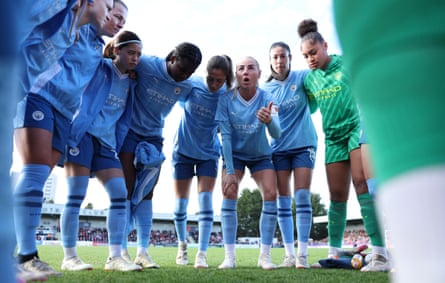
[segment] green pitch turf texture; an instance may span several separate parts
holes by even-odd
[[[173,247],[149,247],[150,256],[162,267],[158,269],[145,269],[141,272],[112,272],[103,270],[109,249],[105,246],[92,246],[90,247],[78,247],[78,254],[84,261],[93,265],[94,269],[90,271],[75,272],[63,271],[62,277],[54,278],[48,278],[47,282],[114,282],[118,283],[131,282],[161,282],[175,282],[179,283],[192,282],[241,282],[265,282],[269,283],[276,282],[282,283],[293,282],[306,283],[315,282],[319,283],[330,282],[334,283],[345,282],[375,283],[390,282],[390,274],[380,272],[366,273],[354,270],[328,269],[310,269],[282,268],[274,270],[263,270],[257,267],[257,261],[259,253],[259,248],[240,248],[236,249],[237,265],[236,269],[220,270],[216,267],[224,260],[224,248],[210,247],[207,256],[208,269],[195,269],[193,266],[196,248],[189,248],[189,266],[177,266],[175,260],[177,248]],[[63,256],[62,246],[39,246],[39,257],[59,271]],[[319,248],[309,249],[309,264],[316,262],[327,255],[327,249]],[[284,255],[284,248],[273,248],[271,253],[274,264],[280,264]],[[134,258],[136,252],[136,248],[129,248],[130,255]]]

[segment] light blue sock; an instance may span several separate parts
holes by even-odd
[[[235,244],[236,240],[236,236],[238,223],[237,214],[237,200],[233,200],[224,198],[223,199],[221,210],[221,222],[223,234],[223,239],[225,244]]]
[[[23,255],[29,255],[37,252],[37,249],[35,239],[36,228],[40,223],[42,203],[43,201],[43,187],[50,173],[50,167],[46,165],[36,164],[28,164],[23,166],[15,190],[13,194],[14,198],[14,219],[17,243],[18,247],[18,254]]]
[[[177,235],[179,241],[184,242],[186,241],[186,235],[187,213],[187,208],[189,200],[188,198],[176,198],[175,200],[174,221],[175,226]]]
[[[127,219],[125,231],[121,247],[123,250],[127,250],[128,248],[128,236],[133,229],[134,225],[134,220],[132,211],[131,206],[131,201],[127,199],[125,203]]]
[[[138,247],[141,247],[147,249],[149,245],[153,214],[152,205],[152,200],[142,200],[136,207],[134,213],[136,224]]]
[[[121,245],[123,240],[126,228],[127,216],[126,205],[127,193],[126,186],[124,178],[120,177],[116,177],[108,180],[104,185],[110,199],[110,206],[108,211],[107,220],[108,237],[108,241],[110,245]]]
[[[263,205],[260,218],[260,231],[261,243],[265,245],[272,245],[274,235],[277,223],[277,201],[263,201]]]
[[[200,209],[199,214],[199,251],[207,251],[208,246],[212,227],[213,223],[213,215],[212,192],[202,192],[198,194],[198,201]]]
[[[310,233],[312,222],[312,210],[310,190],[306,189],[298,189],[294,194],[295,201],[296,205],[296,225],[297,229],[298,241],[306,243],[309,241]]]
[[[279,196],[277,202],[278,210],[277,217],[280,229],[283,239],[283,243],[294,243],[294,229],[292,211],[292,196]]]
[[[88,186],[89,176],[72,176],[66,178],[68,188],[68,192],[67,201],[64,207],[60,222],[61,222],[61,235],[62,239],[63,247],[67,248],[71,248],[75,247],[77,242],[79,229],[79,213],[81,205],[85,197]]]
[[[374,197],[377,189],[378,189],[378,183],[376,178],[370,178],[366,180],[368,188],[369,195],[371,195],[371,197]]]

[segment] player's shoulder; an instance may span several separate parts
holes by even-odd
[[[231,98],[236,95],[236,91],[233,87],[232,89],[227,90],[221,95],[220,99],[222,98],[227,99]]]

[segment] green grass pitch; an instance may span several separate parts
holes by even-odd
[[[330,282],[334,283],[345,282],[375,283],[390,282],[390,273],[366,273],[354,270],[326,269],[310,269],[304,270],[292,268],[285,268],[266,271],[257,267],[257,261],[259,253],[259,248],[240,248],[236,249],[237,268],[228,270],[220,270],[216,267],[224,260],[224,248],[210,247],[207,254],[208,269],[195,269],[193,266],[196,248],[189,248],[189,266],[179,266],[175,264],[175,260],[177,249],[172,247],[149,247],[150,256],[162,267],[158,269],[146,269],[141,272],[107,272],[103,270],[109,249],[105,246],[94,246],[90,247],[78,247],[78,254],[84,261],[93,265],[94,269],[90,271],[75,272],[63,271],[62,277],[56,278],[48,278],[47,282],[114,282],[118,283],[131,282],[176,282],[180,283],[189,282],[265,282],[269,283],[276,282],[293,282],[306,283],[315,282],[319,283]],[[47,262],[59,271],[63,256],[62,246],[38,246],[40,259]],[[311,248],[309,252],[309,262],[312,264],[327,255],[327,249],[319,248]],[[284,255],[284,248],[273,248],[271,254],[274,263],[280,264]],[[130,248],[130,254],[134,259],[136,248]]]

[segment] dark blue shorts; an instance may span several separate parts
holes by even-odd
[[[312,147],[306,147],[302,148],[294,149],[286,151],[282,151],[274,153],[272,157],[275,169],[276,170],[291,170],[297,168],[309,168],[313,169],[315,165],[316,155],[316,148]]]
[[[218,170],[218,160],[213,159],[207,160],[200,160],[191,158],[181,154],[177,152],[173,152],[172,156],[173,176],[174,179],[189,179],[195,176],[205,176],[212,177],[216,178]]]
[[[66,162],[70,162],[89,168],[91,172],[113,168],[117,168],[122,169],[122,166],[117,154],[116,151],[109,148],[100,143],[100,142],[97,138],[90,135],[91,134],[86,134],[81,140],[77,147],[69,147],[66,154]]]
[[[53,134],[52,147],[63,154],[64,154],[70,128],[71,121],[65,117],[58,111],[46,100],[37,94],[29,93],[23,100],[18,103],[16,116],[14,120],[14,128],[38,128],[47,130]]]
[[[239,170],[244,173],[245,171],[245,166],[249,169],[251,174],[255,173],[255,172],[263,170],[270,169],[274,170],[272,159],[268,158],[262,159],[261,160],[249,161],[241,160],[234,157],[233,158],[233,163],[234,169]],[[223,168],[225,168],[225,166],[223,163]]]
[[[147,136],[149,137],[139,135],[135,133],[131,130],[130,129],[127,135],[121,148],[120,152],[129,152],[134,153],[138,144],[143,141],[145,141],[154,145],[159,152],[162,152],[163,146],[163,138],[159,136]]]

